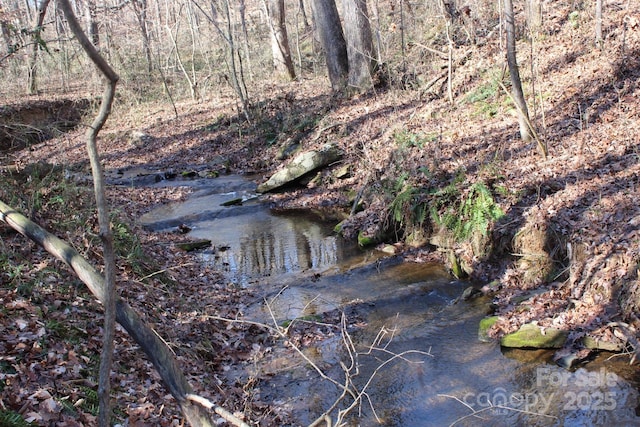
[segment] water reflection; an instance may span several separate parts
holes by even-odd
[[[321,224],[309,217],[298,215],[294,217],[271,215],[265,207],[255,207],[253,213],[247,217],[249,221],[241,221],[236,217],[219,218],[212,221],[201,221],[190,234],[194,237],[210,239],[214,244],[214,250],[203,254],[203,259],[215,268],[228,272],[229,277],[245,286],[253,280],[312,271],[318,272],[338,266],[338,259],[347,259],[361,253],[350,244],[346,244],[332,232],[331,224]]]
[[[254,320],[270,323],[272,315],[281,320],[345,309],[363,320],[361,327],[350,329],[350,336],[358,353],[358,373],[350,378],[359,389],[367,385],[367,398],[349,421],[351,425],[422,426],[577,426],[640,425],[636,412],[638,404],[638,371],[621,359],[608,360],[603,355],[584,368],[569,372],[550,363],[551,352],[514,350],[503,352],[498,344],[477,341],[478,320],[487,315],[488,300],[453,303],[468,284],[452,280],[441,267],[409,264],[393,258],[383,259],[374,252],[365,252],[333,235],[332,226],[305,215],[274,215],[254,198],[252,185],[231,179],[231,187],[217,180],[219,188],[201,191],[184,203],[169,206],[147,214],[141,221],[151,228],[168,229],[184,222],[192,228],[190,237],[210,239],[215,247],[202,255],[203,261],[228,273],[229,280],[247,286],[253,286],[268,298],[269,309],[260,301],[245,311]],[[307,425],[331,406],[342,391],[333,384],[323,380],[289,347],[275,349],[255,366],[263,380],[256,394],[264,401],[290,411],[297,425]],[[343,363],[349,362],[354,354],[346,352],[341,335],[304,348],[309,358],[337,381],[344,381]],[[414,352],[379,369],[392,354]],[[236,198],[245,200],[242,206],[224,207],[220,204]],[[381,331],[386,331],[385,340],[376,344],[384,350],[370,350]],[[229,371],[234,381],[245,373]]]

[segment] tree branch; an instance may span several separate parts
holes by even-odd
[[[187,398],[187,396],[192,394],[192,390],[170,349],[153,329],[149,327],[129,305],[116,296],[115,300],[116,314],[116,319],[143,350],[152,363],[162,379],[164,384],[177,401],[183,413],[191,425],[195,427],[214,425],[206,408]],[[72,247],[64,241],[55,236],[27,218],[0,200],[0,219],[17,231],[41,246],[57,259],[67,264],[86,285],[92,293],[100,302],[104,301],[105,291],[104,279],[97,270]]]

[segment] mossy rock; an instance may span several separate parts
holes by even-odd
[[[333,172],[333,176],[338,179],[343,179],[347,178],[351,176],[351,165],[347,164],[343,164],[343,165],[339,167]]]
[[[451,272],[457,279],[465,278],[466,274],[461,265],[458,258],[452,249],[451,251],[448,251],[448,258],[450,266]]]
[[[569,332],[553,328],[542,328],[533,324],[526,324],[521,326],[518,331],[506,335],[500,340],[501,346],[515,348],[561,348],[565,343]]]
[[[499,316],[490,316],[484,318],[480,320],[479,325],[478,337],[479,341],[484,342],[491,342],[492,340],[488,335],[488,330],[499,320]]]
[[[411,247],[416,248],[421,247],[427,244],[429,240],[428,234],[424,228],[417,226],[413,227],[410,227],[405,234],[404,240],[407,245]]]
[[[378,243],[378,239],[374,236],[374,237],[366,235],[363,231],[359,231],[357,239],[359,247],[367,247],[372,246]]]
[[[583,336],[582,342],[585,347],[586,348],[594,350],[601,350],[613,352],[622,352],[625,348],[625,344],[621,342],[618,342],[599,340],[589,336]]]

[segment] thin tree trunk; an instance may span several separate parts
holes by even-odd
[[[100,40],[98,23],[96,19],[96,7],[95,0],[86,0],[86,24],[87,30],[86,30],[88,37],[96,48],[100,49]]]
[[[541,0],[525,0],[525,11],[527,22],[528,27],[530,32],[535,33],[539,32],[542,25],[543,18],[542,13],[542,4]]]
[[[252,79],[252,73],[251,58],[249,42],[249,34],[246,19],[246,7],[245,0],[239,0],[238,11],[239,12],[242,29],[243,39],[243,43],[242,43],[245,54],[245,57],[248,63],[248,70],[250,79]]]
[[[596,0],[595,13],[595,43],[598,48],[602,49],[603,40],[602,31],[602,0]]]
[[[532,133],[529,127],[529,119],[528,110],[523,91],[517,62],[516,53],[515,26],[513,7],[512,0],[504,0],[505,10],[506,53],[512,88],[512,95],[518,114],[521,137],[525,142],[530,142],[532,138]]]
[[[99,386],[98,390],[99,402],[99,414],[98,421],[100,426],[109,427],[111,415],[110,402],[110,375],[113,359],[116,292],[115,285],[116,273],[115,256],[113,246],[113,238],[110,226],[109,210],[104,187],[104,178],[96,141],[98,134],[104,125],[110,113],[116,87],[119,77],[99,53],[82,29],[73,12],[68,0],[58,0],[64,13],[70,28],[86,53],[104,76],[107,81],[99,112],[87,131],[87,149],[91,165],[101,239],[103,246],[103,253],[105,268],[104,297],[103,302],[105,310],[103,348],[101,356]]]
[[[296,80],[296,75],[291,55],[285,19],[285,4],[284,0],[269,0],[266,2],[271,30],[272,51],[274,68],[278,74],[287,75],[289,79]]]
[[[227,20],[227,24],[224,30],[219,22],[219,15],[214,2],[211,2],[211,12],[207,13],[195,0],[193,0],[196,7],[200,10],[222,38],[227,46],[227,64],[229,72],[228,81],[236,93],[242,104],[243,112],[247,120],[250,120],[248,94],[244,79],[242,68],[241,55],[236,53],[232,19],[228,0],[222,0],[222,8]],[[236,65],[236,55],[238,59]]]
[[[36,20],[32,35],[33,42],[32,49],[28,67],[28,82],[27,93],[32,95],[37,93],[37,66],[38,52],[43,46],[43,42],[41,37],[42,27],[46,13],[47,7],[50,0],[40,0],[37,4]]]
[[[142,37],[143,45],[143,49],[147,66],[147,71],[150,76],[153,69],[153,64],[151,52],[147,15],[147,9],[148,5],[147,0],[133,0],[131,4],[136,15]]]
[[[179,47],[177,41],[178,24],[176,24],[176,35],[174,36],[172,32],[171,28],[167,28],[167,33],[170,37],[176,56],[178,66],[182,72],[189,85],[192,100],[196,101],[198,97],[197,92],[197,82],[194,75],[193,81],[185,67],[181,57]]]
[[[232,20],[231,9],[229,4],[229,0],[223,0],[223,6],[227,21],[227,25],[225,37],[228,44],[228,63],[232,84],[242,104],[243,111],[248,121],[249,118],[249,109],[247,92],[242,71],[242,66],[240,54],[236,52],[234,28]],[[238,58],[238,62],[236,64],[236,57]]]
[[[66,30],[64,15],[58,2],[54,2],[54,10],[55,14],[54,18],[55,22],[56,37],[57,43],[57,48],[61,54],[59,55],[60,71],[60,83],[64,91],[69,90],[70,60],[71,56],[67,47],[69,42],[70,37],[67,36],[67,28]]]
[[[29,0],[25,0],[24,2],[25,6],[25,9],[27,17],[27,22],[33,22],[31,7],[31,3]]]
[[[310,26],[305,9],[304,2],[304,0],[299,0],[299,10],[301,14],[303,19],[303,23],[305,30],[309,30]]]
[[[2,37],[4,42],[6,46],[5,55],[7,57],[13,53],[13,48],[11,40],[11,35],[8,23],[4,20],[0,20],[0,32],[2,33]]]

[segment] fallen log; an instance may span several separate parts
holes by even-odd
[[[202,405],[203,398],[196,398],[186,378],[178,366],[177,361],[170,349],[154,330],[143,321],[133,308],[117,296],[116,301],[116,320],[123,327],[142,349],[155,367],[166,387],[177,401],[187,421],[194,427],[215,425],[208,410],[207,405]],[[0,200],[0,219],[17,231],[41,246],[56,258],[70,266],[76,274],[89,289],[96,298],[102,303],[105,295],[104,279],[100,273],[72,247],[67,243],[44,229],[5,203]],[[211,405],[217,413],[225,418],[234,425],[249,427],[240,420],[234,417],[222,408]]]

